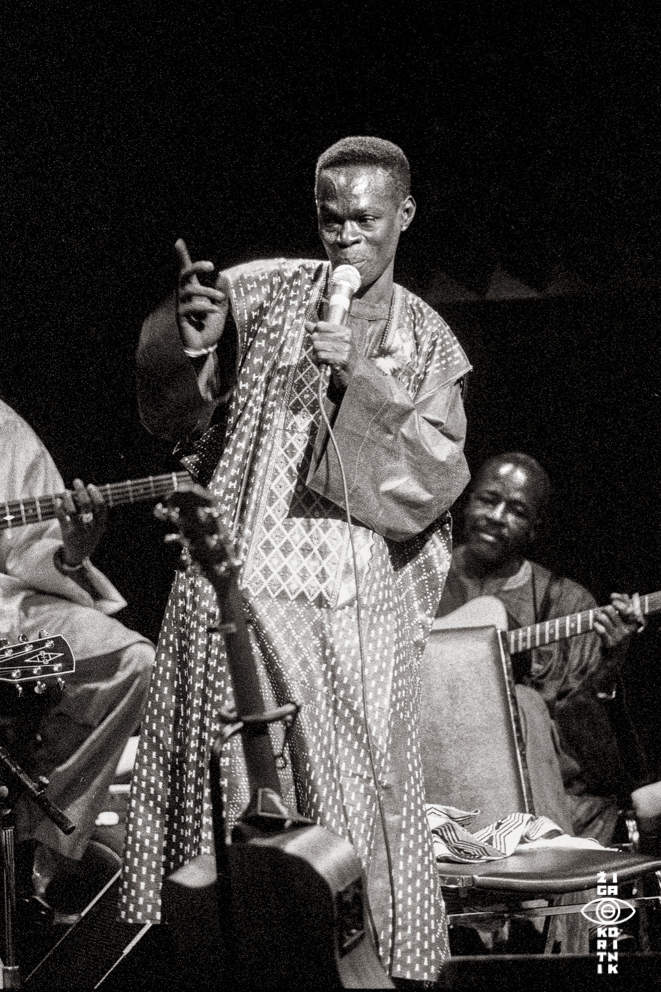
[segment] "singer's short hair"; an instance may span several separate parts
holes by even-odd
[[[379,167],[390,174],[397,194],[402,200],[410,195],[411,179],[409,162],[401,149],[393,143],[380,138],[365,136],[353,136],[341,139],[322,153],[317,162],[315,176],[315,197],[318,193],[318,184],[321,171],[331,168],[352,165],[372,166]]]

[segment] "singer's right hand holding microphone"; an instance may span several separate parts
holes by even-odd
[[[351,330],[349,326],[322,321],[315,323],[306,320],[305,329],[310,333],[313,349],[313,359],[317,365],[330,365],[334,384],[344,390],[348,387],[356,368],[358,357]]]

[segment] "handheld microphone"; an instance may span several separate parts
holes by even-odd
[[[332,272],[330,282],[328,318],[328,322],[338,324],[345,324],[347,318],[353,295],[361,287],[361,275],[354,266],[346,264],[339,266]]]

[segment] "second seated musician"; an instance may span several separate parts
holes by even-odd
[[[608,606],[600,610],[590,592],[567,577],[555,576],[537,562],[528,560],[551,493],[550,479],[538,461],[522,452],[510,452],[488,458],[474,476],[465,513],[465,540],[456,549],[437,615],[447,617],[464,604],[482,595],[496,596],[504,604],[512,630],[593,609],[595,631],[534,648],[515,657],[515,673],[535,807],[577,836],[593,837],[606,846],[613,843],[621,810],[633,809],[638,822],[640,852],[658,856],[661,839],[661,783],[650,781],[636,747],[636,734],[622,700],[620,672],[632,633],[641,626],[642,614],[637,614],[633,597],[615,592]],[[627,728],[628,747],[619,742],[615,727]]]
[[[396,250],[415,213],[408,161],[399,147],[377,138],[346,138],[327,150],[317,162],[315,189],[319,234],[329,261],[279,259],[249,263],[219,273],[212,288],[201,284],[214,268],[209,261],[191,262],[183,242],[176,243],[181,265],[177,295],[146,320],[137,356],[142,419],[150,431],[179,444],[194,442],[188,463],[211,491],[244,561],[241,578],[271,706],[293,699],[302,706],[288,748],[298,811],[351,842],[364,866],[384,966],[402,979],[433,980],[448,953],[446,923],[426,820],[418,733],[419,663],[451,559],[450,508],[468,482],[462,388],[470,363],[445,322],[421,300],[392,281]],[[210,799],[204,771],[211,741],[222,731],[217,711],[231,707],[232,696],[222,636],[208,636],[218,611],[209,582],[190,571],[178,576],[166,610],[134,779],[122,892],[122,916],[130,922],[159,921],[162,878],[196,856],[213,850]],[[329,273],[343,263],[356,267],[362,279],[346,326],[326,320]],[[368,718],[393,861],[397,929],[393,955],[389,950],[390,887],[365,734]],[[250,801],[240,743],[230,744],[224,787],[230,824]],[[320,375],[329,376],[324,399],[346,473],[357,551],[357,588],[354,577],[338,460],[320,415],[316,391]],[[356,596],[362,604],[367,714],[363,710]]]

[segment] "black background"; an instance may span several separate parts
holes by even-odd
[[[434,302],[460,338],[475,368],[467,400],[469,462],[474,469],[487,454],[518,448],[537,456],[552,474],[557,495],[536,554],[546,565],[580,580],[604,602],[612,589],[650,591],[661,587],[659,532],[659,413],[661,404],[659,320],[659,26],[654,16],[604,3],[530,14],[498,4],[419,3],[384,6],[352,3],[186,4],[16,3],[4,14],[3,266],[1,395],[33,425],[53,454],[66,480],[115,481],[170,469],[169,451],[139,426],[134,395],[133,356],[142,319],[174,284],[173,242],[183,235],[194,257],[209,257],[222,266],[269,255],[319,256],[312,193],[314,160],[325,147],[346,134],[376,134],[401,144],[411,160],[419,215],[401,245],[396,278],[425,298],[441,270],[477,297],[472,301]],[[95,558],[128,598],[124,622],[156,638],[173,565],[148,505],[116,509]],[[661,694],[657,634],[641,637],[627,674],[632,700],[653,758],[657,750],[654,716]],[[541,295],[533,299],[484,300],[490,277],[497,265]],[[563,273],[583,289],[571,295],[544,295]]]

